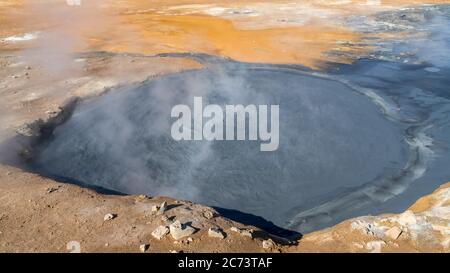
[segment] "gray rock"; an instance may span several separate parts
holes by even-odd
[[[176,240],[192,235],[196,230],[192,227],[188,225],[184,224],[183,224],[178,220],[177,220],[169,226],[170,233],[172,237]]]
[[[162,202],[157,213],[158,214],[164,214],[164,213],[167,209],[167,202],[163,201],[165,202]]]

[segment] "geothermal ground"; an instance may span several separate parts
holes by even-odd
[[[450,252],[450,205],[449,182],[450,84],[450,6],[443,1],[236,1],[224,4],[219,1],[124,1],[114,4],[92,1],[71,7],[63,1],[52,0],[33,5],[26,1],[1,1],[0,9],[0,252],[68,252],[78,242],[83,252],[348,252]],[[205,103],[280,104],[280,146],[276,153],[259,153],[259,143],[217,142],[177,143],[170,138],[170,108],[175,104],[192,104],[192,98],[197,95],[205,98]],[[177,221],[193,229],[182,231],[176,228]],[[182,238],[176,235],[183,232],[190,233]]]

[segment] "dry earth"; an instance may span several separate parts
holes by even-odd
[[[327,51],[339,51],[362,55],[371,50],[369,46],[358,46],[360,35],[342,25],[340,20],[351,14],[368,14],[383,10],[396,9],[415,4],[450,2],[450,1],[239,1],[228,2],[208,0],[188,1],[179,0],[159,1],[127,0],[109,4],[97,1],[89,1],[89,8],[77,9],[66,5],[64,1],[50,0],[32,4],[28,1],[3,0],[0,4],[0,141],[9,144],[0,146],[0,160],[13,163],[21,146],[15,142],[8,141],[19,132],[26,134],[33,130],[25,126],[39,119],[47,121],[60,114],[65,103],[75,97],[83,99],[100,95],[114,87],[143,81],[151,77],[202,67],[200,63],[185,57],[163,57],[156,54],[194,52],[220,56],[246,62],[291,63],[318,68],[326,61],[347,63],[353,61],[346,54],[329,56]],[[270,235],[253,227],[248,227],[217,215],[212,208],[164,197],[118,196],[103,195],[80,187],[57,182],[2,163],[0,170],[0,252],[68,252],[67,243],[74,240],[80,243],[82,252],[139,252],[141,244],[149,244],[148,252],[167,252],[171,250],[189,252],[377,252],[450,252],[450,184],[446,184],[431,195],[420,199],[405,213],[398,215],[369,216],[349,220],[328,229],[304,235],[299,241],[291,242],[272,237],[275,244],[263,243]],[[168,225],[175,220],[190,222],[197,232],[180,240],[174,240],[170,234],[157,241],[151,234],[159,225]],[[207,231],[211,227],[219,227],[227,234],[224,239],[210,238]],[[162,214],[152,212],[152,207],[164,201],[168,202],[168,209]],[[253,238],[231,231],[232,226],[253,230]],[[112,213],[116,218],[104,222],[104,215]]]

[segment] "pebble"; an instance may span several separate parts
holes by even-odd
[[[205,211],[203,214],[203,216],[207,219],[211,219],[215,217],[213,216],[215,216],[213,212],[208,210],[209,211]]]
[[[142,253],[146,252],[149,248],[149,244],[141,244],[139,248]]]
[[[225,237],[225,233],[219,228],[210,228],[208,231],[208,236],[211,237],[215,238],[224,239]]]
[[[117,216],[115,214],[109,213],[104,216],[104,221],[108,221],[113,219]]]
[[[157,213],[159,210],[159,206],[158,205],[154,205],[153,207],[152,205],[151,212],[153,213]]]
[[[274,247],[275,245],[275,244],[272,239],[266,239],[268,240],[264,240],[262,243],[263,248],[265,249],[269,249]]]

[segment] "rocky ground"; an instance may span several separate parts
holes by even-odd
[[[0,1],[0,135],[0,160],[0,252],[67,252],[73,250],[74,242],[78,242],[83,252],[166,252],[173,251],[196,252],[420,252],[448,252],[450,241],[450,184],[445,184],[434,193],[419,200],[405,213],[398,215],[369,216],[349,220],[328,229],[304,235],[300,240],[290,241],[272,236],[254,227],[242,225],[221,216],[211,208],[184,201],[161,197],[103,195],[81,187],[62,183],[30,173],[17,167],[18,153],[26,157],[28,140],[48,121],[54,122],[66,110],[63,106],[75,98],[84,99],[110,91],[115,87],[143,81],[151,77],[202,67],[196,60],[182,56],[162,56],[157,54],[195,52],[252,62],[288,63],[320,68],[324,62],[351,62],[355,56],[363,56],[372,50],[372,46],[365,43],[362,32],[348,27],[348,17],[355,14],[367,16],[376,11],[397,9],[422,2],[439,3],[446,1],[345,1],[333,4],[327,1],[302,1],[302,5],[282,1],[275,3],[268,1],[237,1],[233,4],[224,4],[219,1],[147,1],[134,0],[122,1],[115,6],[102,5],[74,12],[79,18],[69,15],[72,8],[55,0],[45,1],[40,5],[25,5],[24,1]],[[391,38],[388,33],[381,33],[376,36]],[[22,136],[20,142],[14,137],[18,134]]]
[[[126,196],[103,195],[77,186],[59,183],[12,167],[2,166],[0,174],[0,252],[67,252],[73,250],[74,242],[79,243],[82,252],[183,252],[187,253],[192,252],[448,252],[450,248],[449,234],[450,216],[450,183],[445,184],[432,194],[419,200],[407,211],[398,215],[367,216],[349,220],[328,229],[304,235],[301,239],[290,241],[273,236],[254,227],[234,222],[219,215],[214,209],[185,201],[174,200],[166,197]]]

